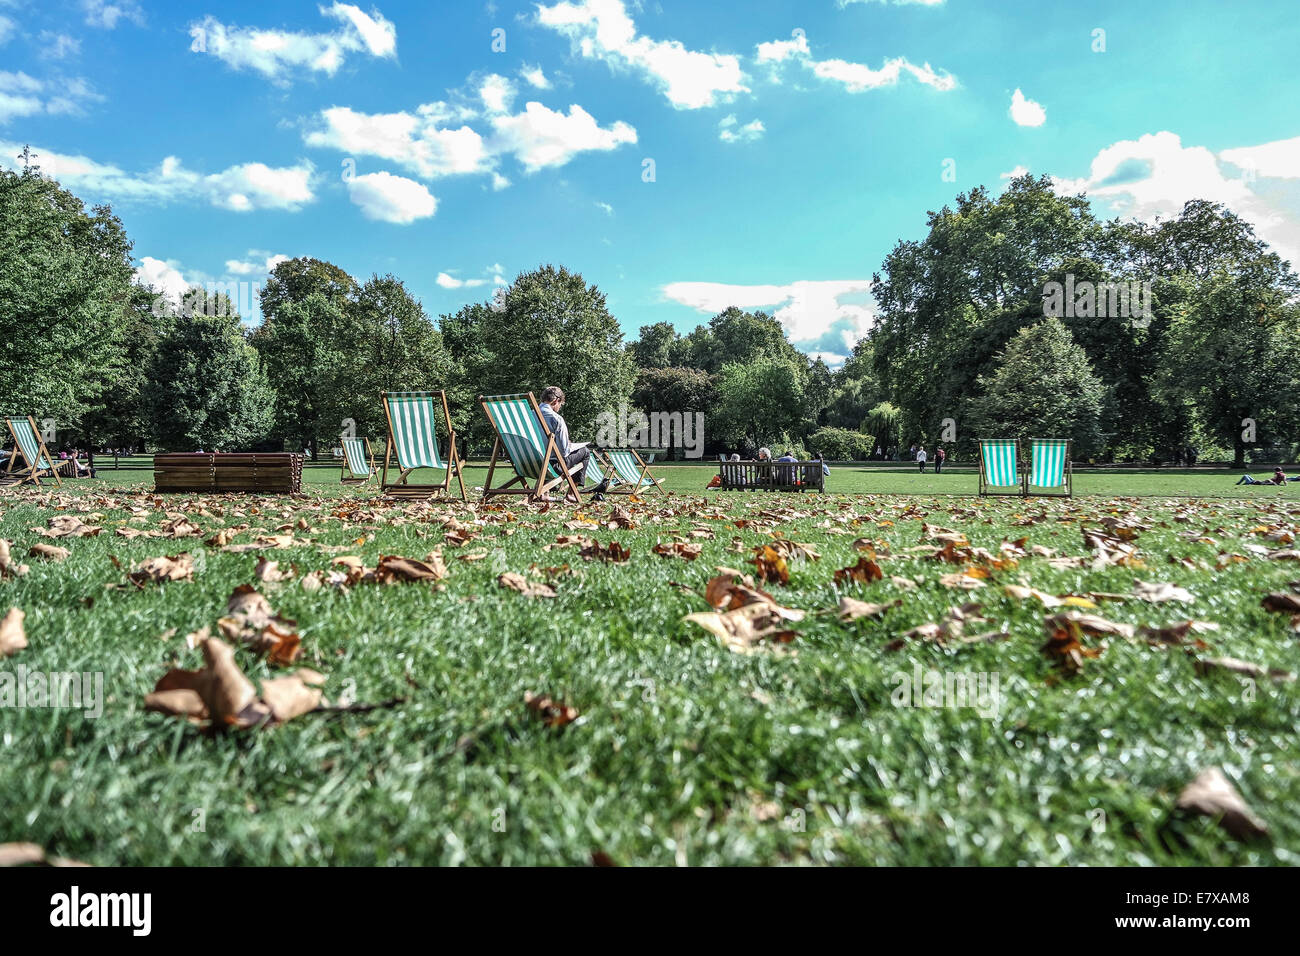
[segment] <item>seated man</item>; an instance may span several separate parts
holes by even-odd
[[[565,403],[565,395],[558,386],[548,386],[541,394],[540,409],[543,418],[554,437],[557,450],[568,466],[582,465],[573,475],[574,480],[579,487],[583,485],[591,450],[589,443],[570,444],[567,423],[559,413]],[[608,489],[609,481],[608,477],[592,490],[597,494],[604,494]],[[572,494],[568,492],[565,499],[573,501]]]

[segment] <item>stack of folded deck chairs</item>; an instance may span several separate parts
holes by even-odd
[[[303,455],[292,453],[169,453],[154,455],[155,491],[172,492],[294,494],[301,491]]]

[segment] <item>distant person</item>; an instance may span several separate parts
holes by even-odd
[[[762,447],[758,450],[757,457],[757,461],[771,461],[772,459],[770,448]]]
[[[1235,485],[1270,485],[1279,486],[1284,484],[1289,480],[1283,471],[1282,466],[1277,466],[1273,475],[1270,479],[1264,480],[1258,480],[1247,474],[1242,476]]]
[[[924,473],[927,460],[927,453],[924,446],[920,446],[915,453],[919,473]]]
[[[883,458],[883,452],[881,446],[877,444],[875,451],[875,457],[878,461]]]
[[[943,466],[946,460],[946,452],[942,447],[936,449],[934,470],[935,474],[941,474]]]

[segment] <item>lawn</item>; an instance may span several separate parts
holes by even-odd
[[[1300,860],[1300,770],[1294,758],[1300,639],[1289,614],[1261,606],[1266,594],[1300,592],[1294,537],[1300,524],[1300,488],[1232,488],[1237,474],[1170,471],[1076,475],[1076,499],[977,499],[973,472],[918,476],[907,469],[835,468],[825,495],[706,494],[708,466],[663,466],[669,494],[539,511],[512,500],[493,505],[385,502],[370,488],[339,489],[336,471],[309,469],[303,498],[153,496],[147,472],[105,472],[99,480],[0,494],[0,536],[29,571],[0,579],[0,610],[22,608],[28,646],[0,662],[0,671],[103,673],[103,716],[36,707],[0,709],[0,842],[31,841],[58,855],[97,864],[898,864],[1297,864]],[[330,706],[283,723],[213,734],[179,717],[146,711],[145,698],[169,669],[204,666],[186,635],[216,626],[235,587],[253,584],[301,638],[301,657],[283,668],[238,643],[234,662],[257,684],[303,667],[321,672]],[[709,613],[705,587],[720,566],[770,575],[761,605],[801,611],[736,650],[688,615]],[[1178,794],[1205,767],[1221,767],[1269,834],[1237,840],[1209,819],[1175,811]],[[442,579],[340,586],[319,576],[350,555],[372,570],[385,554],[423,560],[438,551],[446,567]],[[981,674],[994,699],[899,702],[904,679]],[[193,575],[136,587],[127,574],[147,558],[192,555]],[[1059,624],[1067,658],[1045,652],[1047,616],[1093,614],[1116,626]],[[622,545],[626,561],[586,557],[562,536]],[[507,571],[553,588],[554,597],[530,596],[497,583]],[[38,534],[71,515],[100,532],[54,539]],[[1125,630],[1191,620],[1219,626],[1182,635]],[[894,606],[842,621],[842,597]],[[295,574],[279,584],[256,580],[259,556]],[[64,561],[27,556],[37,542],[67,548]],[[755,548],[784,540],[784,559],[755,562]],[[674,541],[700,550],[693,560],[651,551]],[[1138,593],[1134,582],[1176,584],[1190,593]],[[1214,663],[1226,657],[1264,668],[1254,678]],[[550,695],[551,710],[526,706],[526,694]]]

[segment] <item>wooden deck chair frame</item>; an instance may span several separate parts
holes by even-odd
[[[1072,439],[1030,439],[1030,451],[1031,455],[1029,466],[1025,469],[1024,480],[1024,492],[1025,496],[1046,497],[1059,497],[1072,498],[1073,494],[1072,483]],[[1034,455],[1037,450],[1039,442],[1050,443],[1057,446],[1064,441],[1063,480],[1062,485],[1046,486],[1031,485],[1034,469]],[[1065,489],[1052,491],[1030,491],[1030,487]]]
[[[343,458],[341,466],[341,483],[345,485],[366,485],[377,473],[375,458],[368,438],[353,439],[341,439],[343,446]],[[359,441],[364,443],[364,454],[369,470],[365,476],[359,476],[350,468],[346,445],[347,441]]]
[[[1025,492],[1024,479],[1021,475],[1019,439],[982,439],[978,441],[979,455],[979,486],[978,495],[983,496],[1023,496]],[[1014,462],[1018,473],[1016,483],[1009,485],[1002,484],[994,485],[989,480],[985,451],[986,443],[1013,447]],[[1011,490],[989,490],[994,488]]]
[[[654,489],[662,490],[662,480],[655,477],[650,473],[649,464],[644,461],[636,450],[636,448],[607,449],[603,451],[605,461],[609,466],[615,479],[621,487],[611,487],[610,493],[629,495]],[[635,483],[631,482],[616,466],[611,452],[629,453],[633,458],[639,471]],[[650,483],[646,484],[647,477]]]
[[[62,482],[56,465],[37,427],[34,418],[30,416],[6,416],[6,424],[15,444],[6,467],[6,475],[18,474],[19,478],[18,485],[29,481],[38,486],[41,482],[40,473],[46,470],[60,487]],[[25,421],[31,432],[29,439],[34,440],[36,447],[36,460],[31,462],[27,453],[23,450],[19,435],[14,423]],[[28,464],[15,472],[14,465],[20,457]],[[46,467],[39,467],[42,461],[46,462]]]
[[[522,495],[531,500],[544,500],[552,489],[564,482],[575,499],[580,501],[580,491],[572,475],[583,465],[569,466],[560,456],[554,437],[540,411],[540,407],[533,393],[529,392],[489,396],[478,395],[477,399],[494,431],[495,439],[483,490],[483,501],[498,495]],[[494,489],[492,482],[496,466],[504,447],[501,430],[489,407],[489,403],[509,400],[516,401],[526,398],[533,419],[546,441],[535,479],[519,471],[522,465],[511,458],[510,463],[515,477]]]
[[[413,391],[389,392],[380,392],[388,427],[388,440],[380,482],[381,491],[394,497],[426,497],[441,493],[450,494],[453,472],[459,484],[461,501],[467,500],[463,480],[463,464],[456,447],[456,438],[449,411],[445,390],[423,392]],[[394,456],[397,445],[389,402],[389,395],[410,397],[439,398],[442,407],[447,434],[448,453],[441,466],[447,470],[442,483],[417,485],[408,483],[409,476],[418,467],[440,467],[437,465],[415,465],[409,468],[403,468],[400,454],[397,454],[398,479],[390,483],[387,478],[390,461]],[[434,457],[438,459],[437,438],[435,433],[432,437],[434,445]]]

